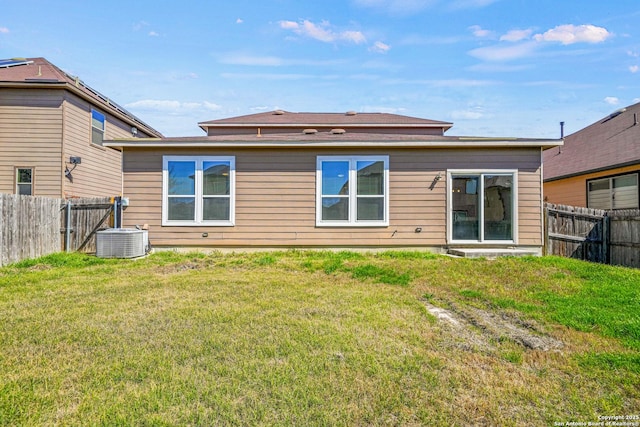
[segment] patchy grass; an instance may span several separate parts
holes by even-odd
[[[247,254],[215,254],[161,252],[140,260],[107,260],[79,254],[57,254],[0,268],[0,425],[546,425],[564,421],[595,422],[600,415],[637,415],[640,411],[640,271],[556,258],[506,258],[494,261],[454,259],[420,252],[387,252],[372,254],[348,252],[291,251]],[[471,346],[463,340],[484,333],[479,327],[462,336],[435,319],[425,310],[424,300],[441,307],[479,309],[520,323],[565,343],[561,350],[547,351],[529,350],[506,338],[489,337],[490,346]]]

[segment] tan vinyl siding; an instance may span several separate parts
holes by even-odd
[[[587,207],[587,181],[593,179],[606,177],[623,174],[629,172],[635,172],[640,170],[640,164],[635,165],[607,170],[558,180],[550,181],[544,183],[544,195],[545,201],[556,204],[562,204],[572,206]]]
[[[34,195],[56,197],[61,197],[61,169],[62,121],[62,91],[42,89],[34,90],[6,89],[0,89],[0,168],[0,193],[15,193],[15,168],[21,167],[34,169],[34,184],[33,189]]]
[[[202,149],[181,150],[168,148],[164,150],[126,148],[124,154],[124,195],[131,200],[124,216],[125,226],[149,223],[151,243],[157,246],[216,246],[223,247],[244,246],[365,246],[446,246],[446,173],[448,169],[475,169],[518,170],[519,230],[518,245],[541,246],[540,149],[370,149],[366,150],[288,149]],[[182,227],[161,225],[162,190],[162,155],[236,156],[236,206],[235,227]],[[316,158],[321,155],[389,155],[389,227],[316,227]],[[444,177],[429,189],[438,173]],[[414,231],[419,227],[423,230],[419,234]]]
[[[81,157],[82,161],[71,173],[72,179],[65,178],[64,192],[66,197],[87,197],[118,196],[121,192],[121,151],[96,145],[91,142],[91,109],[94,108],[106,116],[105,131],[105,139],[110,139],[131,136],[130,127],[107,113],[102,109],[93,106],[70,93],[67,93],[64,109],[65,123],[65,137],[64,158],[67,162],[70,156],[76,156]],[[70,169],[73,165],[68,165]]]

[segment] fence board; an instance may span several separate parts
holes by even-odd
[[[598,262],[606,262],[607,248],[607,243],[603,236],[606,229],[606,211],[560,205],[547,204],[545,208],[547,215],[547,247],[544,253]]]
[[[545,254],[556,255],[581,259],[596,262],[640,268],[640,210],[624,210],[608,211],[560,205],[546,204],[545,208],[547,227]]]
[[[66,225],[65,217],[66,203],[64,199],[16,195],[12,194],[0,194],[0,266],[16,262],[25,259],[38,257],[64,250],[64,232]],[[112,208],[109,198],[84,198],[71,200],[72,205],[70,249],[74,251],[81,249],[86,252],[95,252],[95,237],[93,233],[101,226],[105,228],[110,226],[110,215]]]
[[[5,265],[25,259],[37,257],[52,253],[60,250],[59,237],[60,200],[56,199],[8,194],[0,194],[0,266]]]
[[[112,210],[112,205],[109,198],[79,198],[71,200],[71,207],[72,211],[71,222],[71,228],[70,251],[95,252],[95,230],[101,226],[107,228],[112,224],[107,220],[105,224],[100,222],[104,219],[109,220],[109,215]],[[66,226],[65,218],[63,214],[60,225],[61,230],[65,230]]]
[[[609,214],[611,223],[610,237],[611,255],[611,263],[614,264],[640,268],[640,210],[622,210],[618,211],[613,211]]]

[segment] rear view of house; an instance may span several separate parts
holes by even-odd
[[[155,246],[229,247],[428,247],[438,251],[453,248],[518,248],[539,254],[543,243],[542,198],[542,150],[560,145],[562,141],[507,138],[479,138],[444,136],[451,123],[383,113],[296,113],[277,111],[199,123],[208,136],[153,139],[127,138],[104,142],[106,146],[123,151],[124,194],[130,203],[124,217],[126,226],[150,224],[149,238]]]
[[[66,73],[43,58],[0,60],[0,154],[0,192],[55,197],[86,197],[119,195],[122,189],[121,152],[104,146],[103,140],[124,137],[162,137],[160,133],[77,78]]]

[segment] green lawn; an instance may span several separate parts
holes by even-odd
[[[361,253],[288,251],[245,254],[181,254],[161,252],[140,260],[107,260],[79,254],[57,254],[0,269],[0,425],[460,425],[551,425],[555,422],[597,422],[599,416],[640,416],[640,270],[611,267],[558,258],[506,258],[493,261],[457,259],[416,252]],[[564,346],[546,351],[530,349],[475,322],[455,326],[430,315],[427,306],[441,307],[454,314],[483,313],[489,318],[504,319],[535,334],[562,342]]]

